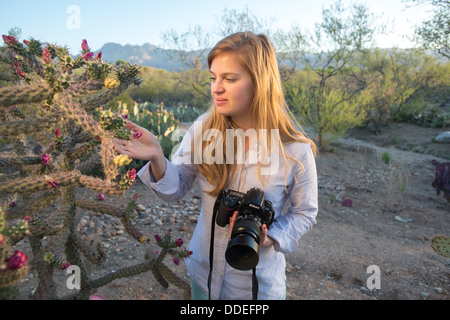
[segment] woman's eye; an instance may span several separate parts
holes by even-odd
[[[211,81],[215,81],[216,78],[212,77],[210,77],[210,78]]]
[[[225,79],[230,82],[233,82],[237,80],[235,79],[229,78]]]

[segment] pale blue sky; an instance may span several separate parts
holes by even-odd
[[[322,7],[331,5],[336,0],[278,0],[274,1],[264,0],[191,1],[183,0],[131,0],[127,1],[109,0],[0,0],[0,32],[5,35],[13,27],[22,28],[22,39],[35,38],[39,40],[68,46],[72,54],[79,53],[82,39],[87,39],[92,50],[99,50],[104,43],[111,42],[139,45],[149,42],[155,45],[162,45],[161,32],[174,29],[181,33],[185,31],[191,26],[199,25],[212,30],[225,9],[241,11],[247,6],[251,12],[261,18],[268,20],[274,17],[273,27],[286,30],[294,23],[305,29],[312,29],[315,23],[320,22]],[[403,36],[412,36],[415,25],[429,17],[428,7],[420,7],[406,8],[407,4],[402,0],[383,0],[369,1],[355,0],[350,3],[366,3],[373,13],[394,22],[392,32],[388,35],[377,39],[377,45],[381,47],[410,47],[414,45]],[[79,28],[69,29],[67,21],[74,23],[74,11],[67,11],[73,5],[79,8]],[[351,1],[343,0],[344,4]]]

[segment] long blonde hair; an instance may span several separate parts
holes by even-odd
[[[298,160],[286,155],[282,144],[296,141],[310,143],[315,156],[317,151],[314,142],[306,136],[298,123],[296,127],[290,117],[283,93],[281,80],[274,48],[267,37],[262,34],[257,35],[251,32],[240,32],[228,36],[217,43],[208,55],[208,65],[210,69],[214,58],[224,53],[232,53],[236,54],[242,66],[250,74],[254,87],[254,95],[251,106],[251,112],[256,129],[267,129],[268,133],[273,129],[279,129],[281,152],[285,162],[287,157],[299,162]],[[236,170],[236,164],[216,163],[208,164],[203,161],[196,165],[197,175],[202,174],[208,182],[216,187],[208,193],[215,196],[233,181]],[[226,129],[230,128],[230,118],[219,114],[213,100],[209,115],[204,122],[202,128],[202,137],[207,129],[218,129],[222,134],[223,140],[223,154],[225,154],[226,138]],[[202,152],[209,144],[202,144]],[[258,174],[261,181],[260,164]]]

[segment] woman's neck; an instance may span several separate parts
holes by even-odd
[[[236,119],[236,117],[229,117],[229,121],[232,128],[235,129],[241,129],[245,132],[250,129],[254,129],[256,130],[252,120],[249,118],[240,118]],[[253,138],[250,142],[250,137],[246,135],[245,140],[245,151],[248,151],[251,145],[256,142]],[[255,139],[258,140],[258,138],[256,135]]]
[[[240,129],[244,130],[244,132],[249,129],[256,129],[254,125],[253,120],[248,117],[244,118],[243,117],[239,118],[235,117],[230,117],[230,122],[235,129]]]

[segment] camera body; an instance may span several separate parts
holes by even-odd
[[[264,223],[268,229],[274,220],[274,212],[271,201],[265,199],[264,192],[260,189],[256,188],[252,188],[245,193],[242,193],[237,191],[231,190],[222,191],[217,198],[214,207],[214,212],[217,214],[216,221],[219,226],[224,227],[228,224],[230,219],[235,211],[239,212],[231,233],[231,238],[228,244],[225,256],[228,263],[236,269],[243,270],[249,270],[255,268],[259,260],[259,246],[261,235],[261,227]]]

